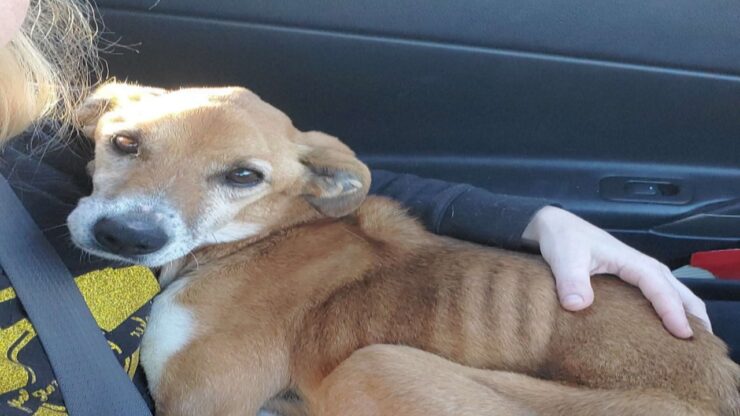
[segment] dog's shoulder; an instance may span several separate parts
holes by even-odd
[[[397,243],[407,247],[418,246],[430,243],[434,235],[427,231],[417,219],[411,216],[407,210],[395,201],[385,197],[375,196],[369,196],[355,212],[353,216],[362,232],[368,237],[376,241],[390,244]]]

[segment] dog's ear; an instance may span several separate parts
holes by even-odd
[[[148,97],[156,96],[164,94],[166,90],[158,88],[148,87],[125,83],[111,82],[98,87],[77,109],[75,115],[75,121],[76,127],[87,137],[93,140],[98,121],[102,115],[119,107],[127,103],[137,102]]]
[[[369,169],[355,157],[354,153],[348,147],[332,136],[317,132],[302,133],[302,138],[299,142],[307,148],[301,160],[309,172],[304,191],[304,195],[307,201],[323,214],[330,217],[340,217],[348,214],[358,208],[363,201],[369,189],[371,178]]]

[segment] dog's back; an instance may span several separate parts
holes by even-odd
[[[355,216],[338,223],[310,227],[304,238],[320,243],[330,241],[337,247],[323,247],[329,257],[314,261],[336,261],[334,285],[329,291],[317,281],[316,296],[307,298],[309,304],[293,343],[293,357],[299,389],[316,385],[354,351],[371,344],[402,344],[422,349],[471,367],[510,371],[593,389],[653,392],[701,411],[726,415],[738,413],[738,366],[728,358],[725,345],[693,319],[694,338],[688,341],[674,338],[664,329],[651,306],[638,290],[610,276],[597,277],[593,282],[596,301],[588,310],[573,314],[560,308],[549,268],[540,257],[507,252],[434,236],[421,228],[394,203],[380,198],[369,198]],[[311,260],[304,259],[304,268],[316,267]],[[300,231],[290,244],[300,243]],[[588,410],[598,413],[597,406]]]

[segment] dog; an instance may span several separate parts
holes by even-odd
[[[107,258],[157,267],[163,291],[155,301],[142,344],[141,359],[159,415],[254,415],[266,401],[286,391],[296,391],[310,415],[442,415],[465,414],[548,415],[740,415],[740,368],[728,358],[726,346],[691,316],[693,339],[681,340],[670,336],[641,292],[611,276],[594,277],[595,303],[586,311],[572,313],[560,308],[549,266],[538,256],[485,247],[431,234],[394,202],[380,197],[366,197],[371,178],[368,168],[339,139],[323,133],[298,131],[287,116],[244,87],[167,90],[123,84],[107,84],[96,91],[77,112],[83,133],[95,142],[92,195],[82,199],[67,220],[72,239],[81,249]]]

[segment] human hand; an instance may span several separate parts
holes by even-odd
[[[537,212],[523,233],[522,238],[537,243],[544,259],[550,266],[555,277],[560,302],[565,309],[576,312],[593,304],[594,295],[590,281],[591,276],[597,274],[612,274],[633,285],[637,286],[651,303],[667,329],[676,337],[687,338],[693,335],[687,319],[687,313],[694,315],[711,331],[711,326],[704,303],[676,278],[666,266],[654,259],[626,245],[603,230],[560,208],[548,206]]]

